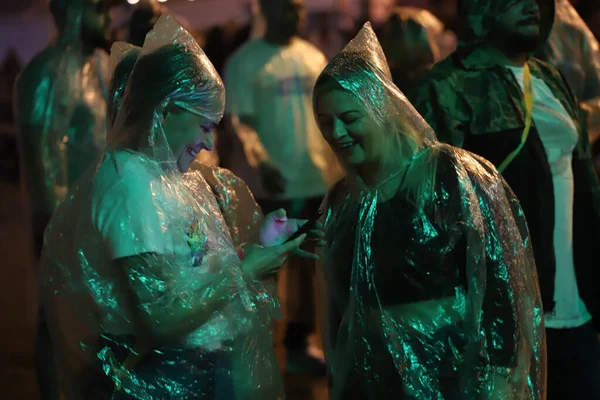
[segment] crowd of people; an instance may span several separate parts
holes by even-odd
[[[414,7],[396,7],[386,22],[374,27],[367,21],[332,58],[300,35],[304,14],[301,0],[259,0],[263,29],[244,29],[224,48],[207,43],[204,51],[182,21],[155,3],[141,7],[132,16],[126,43],[107,40],[112,0],[50,0],[50,5],[59,33],[57,39],[30,62],[17,80],[15,101],[26,190],[38,267],[40,309],[35,361],[38,380],[44,399],[285,399],[281,368],[275,355],[273,323],[284,318],[285,373],[327,376],[331,399],[600,399],[600,298],[595,291],[598,277],[596,244],[600,242],[600,189],[592,144],[600,135],[600,52],[598,41],[568,0],[434,0],[432,12]],[[309,340],[320,317],[324,358],[310,350]],[[280,304],[277,286],[281,268],[286,267],[285,304]]]

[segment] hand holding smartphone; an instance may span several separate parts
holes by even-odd
[[[293,234],[287,239],[285,243],[287,243],[294,240],[303,234],[307,234],[311,231],[316,228],[317,223],[324,213],[323,210],[318,210],[317,214],[312,218],[310,219],[303,225]]]

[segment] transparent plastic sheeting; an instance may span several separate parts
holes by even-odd
[[[556,0],[556,13],[553,28],[547,41],[538,54],[541,58],[559,69],[580,101],[581,107],[586,111],[588,119],[588,130],[591,143],[600,138],[600,50],[599,43],[585,23],[568,0]]]
[[[173,104],[218,123],[224,109],[224,87],[217,73],[193,38],[169,16],[164,13],[147,37],[126,85],[108,136],[108,148],[97,165],[88,170],[57,209],[46,232],[46,241],[39,275],[41,298],[47,314],[58,363],[61,387],[67,399],[226,399],[283,399],[282,384],[272,345],[271,319],[278,314],[278,305],[273,296],[273,284],[253,281],[242,276],[237,247],[255,236],[261,215],[246,186],[228,172],[196,164],[186,175],[180,174],[163,129],[164,110]]]
[[[327,314],[323,333],[327,359],[331,372],[331,399],[545,399],[545,341],[542,310],[533,257],[524,216],[513,193],[490,163],[465,151],[437,142],[434,133],[391,81],[389,69],[376,37],[368,24],[331,62],[319,78],[331,80],[357,98],[386,134],[380,140],[399,152],[388,157],[396,162],[388,178],[375,188],[367,187],[349,167],[346,177],[331,190],[325,203],[327,245],[322,256]],[[399,132],[412,132],[415,146],[412,156],[404,157],[401,142]],[[420,192],[399,191],[405,180],[422,183]],[[319,81],[315,93],[315,106],[319,95]]]
[[[108,76],[108,57],[104,51],[98,49],[91,55],[86,55],[81,35],[81,23],[87,0],[63,0],[61,6],[66,9],[65,25],[54,43],[37,55],[26,67],[18,79],[16,86],[16,104],[20,143],[23,155],[22,162],[33,213],[49,219],[56,206],[65,196],[69,188],[98,157],[105,146],[106,138],[105,118]]]

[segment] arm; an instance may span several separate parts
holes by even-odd
[[[230,302],[237,293],[232,285],[233,280],[222,274],[206,284],[194,289],[182,290],[181,286],[185,282],[180,282],[178,278],[167,272],[171,270],[176,270],[180,267],[170,265],[169,261],[163,256],[153,253],[147,253],[140,255],[127,257],[115,260],[117,267],[123,273],[129,288],[132,301],[138,311],[139,321],[150,336],[152,341],[163,342],[179,338],[203,325],[211,316],[215,312]]]
[[[253,83],[253,76],[256,71],[251,70],[241,59],[235,57],[226,65],[225,80],[227,97],[228,101],[226,107],[226,111],[230,116],[233,129],[239,138],[243,146],[246,157],[250,166],[256,168],[263,163],[268,162],[269,156],[265,148],[260,139],[257,129],[255,103]]]
[[[66,125],[62,125],[66,116],[55,115],[60,110],[52,99],[56,92],[56,79],[52,76],[50,67],[43,69],[35,65],[29,65],[17,80],[15,102],[16,117],[19,130],[18,134],[20,151],[23,155],[20,159],[24,173],[25,181],[35,220],[43,221],[49,219],[57,204],[66,195],[66,147],[62,147],[61,141],[62,137],[67,131]]]
[[[225,81],[228,101],[226,110],[230,117],[231,124],[242,145],[247,161],[250,166],[259,170],[264,189],[268,192],[278,194],[283,192],[285,183],[280,171],[271,161],[268,153],[260,138],[255,108],[256,101],[254,97],[253,76],[255,72],[244,65],[239,65],[240,60],[235,58],[227,65]]]
[[[592,35],[586,26],[581,39],[582,45],[582,56],[581,65],[583,69],[585,77],[585,91],[581,103],[581,108],[587,115],[587,124],[590,143],[594,143],[600,136],[600,50],[598,42]]]

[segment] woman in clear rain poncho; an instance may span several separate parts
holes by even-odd
[[[190,169],[183,175],[183,182],[193,195],[209,191],[213,194],[233,242],[238,247],[260,240],[260,227],[264,220],[263,214],[246,183],[229,170],[196,161],[190,165]],[[273,374],[272,368],[264,368],[265,365],[275,366],[276,361],[273,343],[272,324],[267,323],[254,330],[252,339],[246,338],[246,343],[253,347],[243,352],[238,352],[237,364],[234,369],[233,377],[237,380],[237,386],[243,390],[243,399],[248,397],[265,399],[274,398],[282,398],[284,394],[283,384],[280,374]],[[139,47],[123,42],[116,42],[111,51],[112,73],[107,119],[110,127],[114,123],[129,78],[141,51]],[[272,277],[262,281],[260,289],[264,291],[264,296],[271,297],[271,302],[265,302],[259,311],[262,315],[258,317],[266,322],[281,318],[280,305],[277,297],[275,281]],[[253,363],[244,363],[249,357],[250,349],[253,353]],[[278,216],[274,213],[271,217]]]
[[[324,203],[327,246],[321,255],[328,307],[323,337],[331,373],[331,399],[543,399],[545,387],[545,341],[539,292],[526,223],[514,195],[491,164],[472,154],[436,141],[434,133],[392,82],[388,66],[375,35],[368,23],[353,41],[330,62],[316,83],[314,94],[315,113],[321,130],[347,170],[347,177],[334,186]]]
[[[98,165],[90,169],[72,189],[53,217],[48,228],[40,273],[41,294],[57,353],[61,384],[68,399],[169,399],[212,398],[216,399],[251,398],[265,386],[273,387],[279,369],[274,362],[266,362],[254,339],[269,323],[269,313],[261,312],[273,302],[260,279],[273,273],[305,237],[280,245],[302,222],[283,218],[267,218],[261,229],[261,241],[268,249],[252,245],[237,249],[213,195],[204,180],[197,179],[193,188],[184,184],[183,175],[201,149],[209,144],[211,129],[221,120],[224,103],[224,88],[219,76],[192,37],[165,13],[148,36],[131,73],[116,114],[109,116],[108,148]],[[231,377],[240,367],[248,378]],[[257,365],[262,369],[255,377]]]

